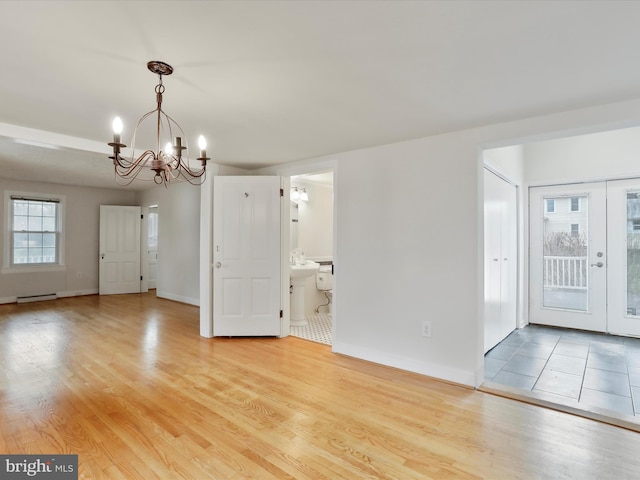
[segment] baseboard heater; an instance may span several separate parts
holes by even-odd
[[[42,301],[58,299],[57,294],[53,293],[54,294],[49,294],[17,297],[17,303],[24,303]]]

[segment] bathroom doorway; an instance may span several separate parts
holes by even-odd
[[[305,259],[320,263],[319,273],[307,278],[304,290],[304,313],[307,325],[291,326],[290,335],[332,346],[333,332],[333,306],[334,232],[334,177],[333,170],[291,176],[291,202],[290,251],[303,255]]]

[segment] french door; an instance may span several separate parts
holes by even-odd
[[[640,180],[626,180],[530,188],[530,322],[548,325],[636,336],[640,336]]]

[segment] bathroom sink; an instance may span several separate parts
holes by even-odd
[[[303,264],[294,264],[290,265],[290,279],[296,279],[305,278],[313,275],[319,270],[320,264],[310,260],[306,260]]]
[[[319,270],[320,264],[309,260],[290,265],[291,299],[291,314],[290,321],[292,326],[303,326],[308,324],[305,314],[304,302],[305,298],[305,286],[308,277],[315,275]]]

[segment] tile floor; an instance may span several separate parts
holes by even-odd
[[[298,327],[292,326],[290,330],[290,335],[325,344],[328,345],[332,345],[332,319],[330,314],[318,314],[308,317],[308,325],[306,326]]]
[[[513,332],[504,340],[485,355],[485,379],[495,383],[540,393],[561,403],[569,399],[587,408],[594,407],[635,416],[640,419],[640,339],[543,326],[531,325]]]

